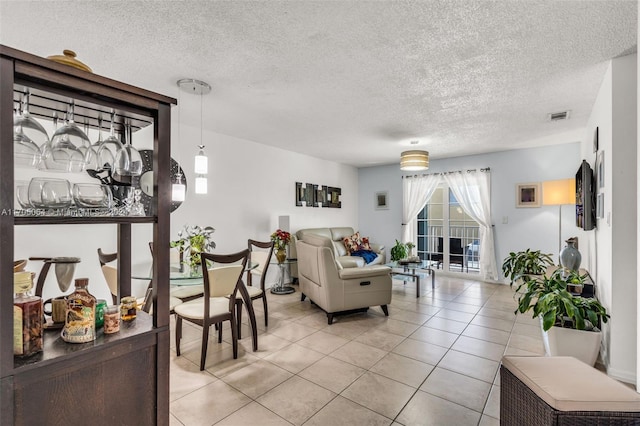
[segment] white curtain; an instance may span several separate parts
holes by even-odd
[[[495,253],[493,234],[493,230],[491,222],[490,197],[490,171],[480,172],[473,171],[471,172],[459,172],[446,174],[444,177],[454,195],[465,212],[479,224],[480,232],[480,254],[479,259],[481,276],[485,279],[490,279],[497,280],[498,276]]]
[[[411,241],[415,244],[414,237],[416,235],[415,224],[415,220],[418,214],[429,200],[440,183],[442,179],[441,174],[430,174],[432,175],[414,176],[407,176],[403,177],[403,205],[402,228],[402,242],[405,243]]]

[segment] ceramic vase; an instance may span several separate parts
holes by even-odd
[[[284,248],[278,248],[276,251],[276,257],[277,261],[279,264],[283,263],[286,259],[286,249]]]
[[[567,246],[564,247],[560,253],[560,261],[562,266],[567,269],[578,271],[581,261],[581,255],[579,251],[575,247],[575,240],[571,239],[566,240]]]

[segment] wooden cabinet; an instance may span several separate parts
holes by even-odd
[[[108,117],[113,108],[120,120],[135,127],[153,126],[154,170],[170,170],[170,109],[175,99],[53,62],[36,56],[0,45],[0,399],[0,425],[68,424],[103,424],[168,425],[169,417],[169,252],[170,175],[154,172],[155,196],[152,201],[153,216],[136,217],[46,216],[15,216],[14,211],[14,189],[13,106],[18,93],[26,88],[37,94],[37,101],[32,101],[32,114],[50,118],[52,111],[64,112],[63,106],[73,99],[77,116],[83,117],[82,122],[95,127],[99,116]],[[141,313],[134,322],[124,324],[119,333],[105,336],[100,332],[96,341],[84,344],[66,344],[54,333],[46,333],[43,352],[25,360],[14,359],[12,347],[13,335],[13,287],[14,227],[57,224],[73,232],[73,224],[90,224],[94,227],[117,223],[119,296],[131,295],[131,224],[146,223],[153,225],[154,258],[153,281],[154,308],[152,316]]]

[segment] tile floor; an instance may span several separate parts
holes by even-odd
[[[259,327],[259,350],[252,353],[250,332],[244,323],[238,359],[233,360],[228,325],[224,326],[223,343],[218,344],[212,328],[205,371],[199,371],[201,329],[188,323],[184,325],[181,356],[177,358],[172,334],[170,408],[172,425],[470,425],[499,425],[499,361],[504,354],[543,354],[543,348],[538,323],[528,316],[514,315],[515,303],[510,286],[437,276],[435,291],[428,286],[417,299],[414,284],[393,280],[393,298],[386,318],[379,307],[373,307],[366,313],[338,317],[331,326],[327,326],[326,315],[307,300],[301,303],[299,292],[286,296],[268,295],[269,327],[265,328],[260,301],[254,303]]]

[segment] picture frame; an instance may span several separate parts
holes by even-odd
[[[389,208],[388,201],[388,191],[381,191],[375,193],[374,204],[376,210],[385,210]]]
[[[305,193],[306,207],[316,207],[316,195],[317,185],[315,185],[311,183],[306,183],[305,190],[304,189]]]
[[[333,187],[328,187],[327,190],[328,191],[327,195],[328,207],[335,208],[341,208],[341,203],[340,199],[341,193],[341,188]]]
[[[327,199],[327,188],[329,188],[325,185],[321,186],[317,184],[316,195],[316,206],[319,207],[326,207],[328,206]]]
[[[597,187],[598,190],[605,188],[605,161],[604,157],[605,155],[604,151],[599,151],[596,157],[596,166],[595,168]]]
[[[541,201],[542,197],[541,190],[541,185],[538,181],[533,183],[520,183],[516,185],[516,208],[536,208],[541,206]]]
[[[305,201],[306,203],[305,192],[301,182],[295,182],[295,205],[298,206],[303,206],[303,201]]]

